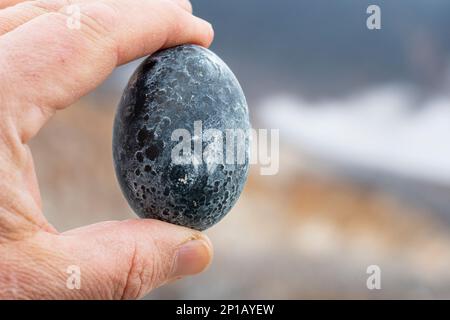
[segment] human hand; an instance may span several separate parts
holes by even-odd
[[[178,278],[200,272],[209,264],[212,254],[212,247],[207,237],[196,231],[154,220],[136,220],[103,222],[59,234],[46,220],[42,212],[41,201],[30,149],[27,144],[56,111],[66,107],[98,86],[116,66],[164,48],[186,43],[209,46],[213,37],[212,27],[206,22],[193,16],[189,0],[39,0],[35,1],[1,0],[0,5],[0,260],[0,298],[39,299],[109,299],[141,297],[152,289]],[[80,271],[80,289],[69,289],[67,283],[69,266],[78,266]],[[81,13],[79,28],[72,28],[68,23],[67,7],[75,4]]]

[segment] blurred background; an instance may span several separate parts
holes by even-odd
[[[280,167],[278,175],[262,176],[257,165],[252,166],[248,182],[239,202],[222,222],[207,231],[215,246],[215,260],[207,272],[155,290],[148,298],[214,299],[391,298],[450,298],[450,0],[402,0],[392,1],[338,0],[233,0],[221,1],[193,0],[195,13],[213,23],[217,35],[212,48],[234,71],[247,95],[253,128],[280,129]],[[46,216],[60,231],[99,221],[135,217],[121,194],[113,171],[111,146],[112,124],[115,110],[126,82],[139,62],[121,67],[98,89],[71,107],[59,113],[32,143]],[[366,27],[367,7],[373,3],[381,7],[381,30],[370,30]],[[368,265],[378,265],[381,270],[381,290],[367,290]]]

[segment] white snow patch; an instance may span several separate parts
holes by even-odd
[[[401,86],[390,86],[370,90],[344,99],[310,103],[301,98],[284,95],[274,96],[265,100],[261,106],[261,113],[264,125],[274,128],[280,128],[281,137],[299,146],[302,150],[328,159],[342,161],[352,165],[384,170],[412,177],[450,184],[450,96],[436,96],[420,103],[420,108],[412,108],[414,103],[412,92]]]

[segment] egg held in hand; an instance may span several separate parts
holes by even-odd
[[[149,57],[138,67],[125,89],[116,114],[113,136],[113,156],[117,178],[127,201],[137,215],[143,218],[153,218],[199,230],[207,229],[222,219],[230,210],[239,198],[248,175],[250,126],[247,104],[242,90],[235,76],[223,61],[208,49],[193,45],[184,45],[160,51]]]

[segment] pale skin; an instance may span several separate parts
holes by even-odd
[[[207,237],[200,232],[154,220],[108,221],[60,233],[45,218],[30,149],[27,144],[51,118],[54,113],[67,107],[98,86],[117,66],[164,48],[186,43],[209,46],[213,38],[213,31],[209,23],[192,15],[192,8],[188,0],[48,0],[36,1],[0,0],[0,299],[133,299],[141,297],[153,289],[179,278],[201,272],[208,266],[212,258],[212,246]],[[78,4],[81,11],[80,29],[72,29],[67,26],[67,5]],[[77,265],[81,272],[80,290],[67,288],[67,267]]]

